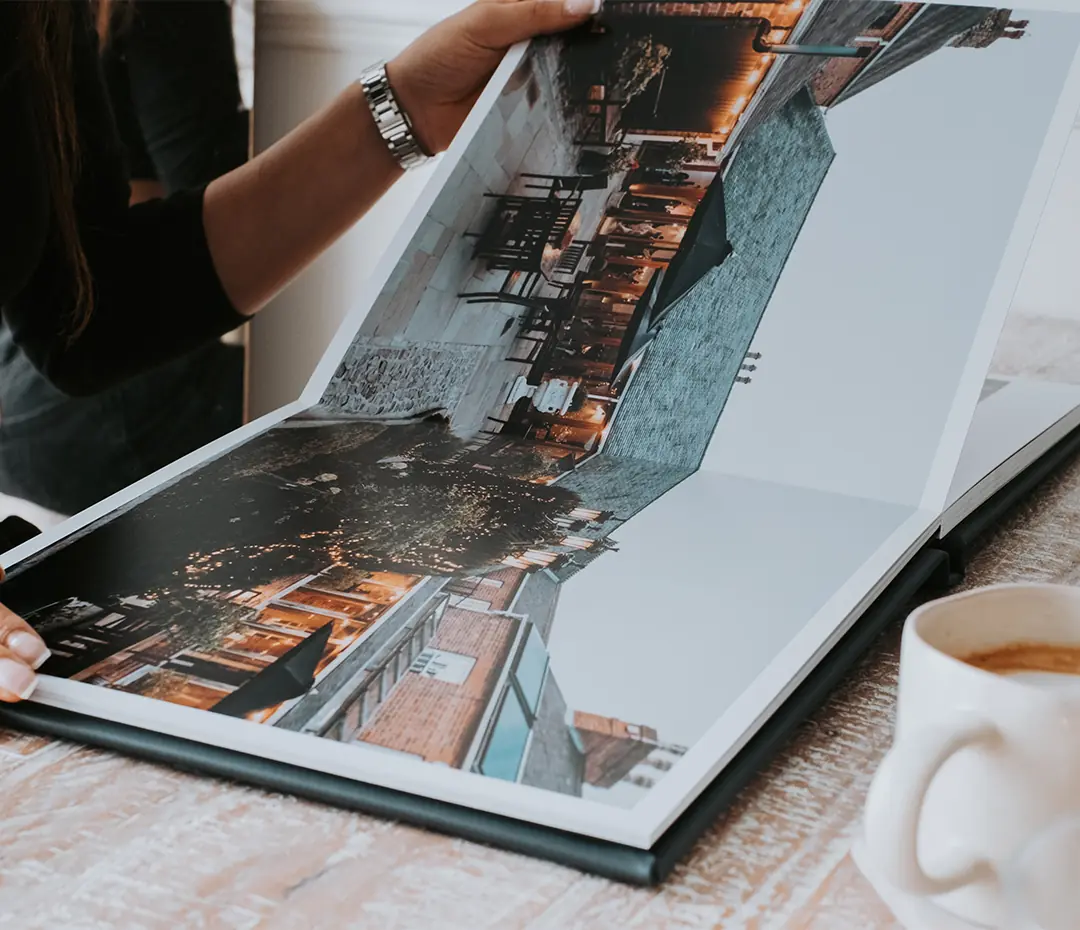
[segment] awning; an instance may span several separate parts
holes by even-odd
[[[268,708],[303,695],[314,686],[316,670],[323,656],[333,628],[333,622],[328,622],[239,688],[228,695],[211,708],[212,712],[234,717],[243,717],[252,712]]]

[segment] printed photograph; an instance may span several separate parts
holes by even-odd
[[[608,2],[600,21],[570,38],[534,43],[494,101],[369,312],[317,408],[266,432],[85,533],[29,561],[4,584],[5,603],[35,623],[53,652],[47,674],[629,809],[665,777],[705,730],[680,724],[671,700],[657,701],[655,715],[619,711],[640,706],[642,692],[672,690],[695,659],[648,668],[644,635],[633,668],[605,691],[609,657],[595,634],[588,654],[553,662],[553,631],[565,642],[577,625],[608,623],[612,640],[625,628],[663,627],[683,652],[695,652],[685,624],[664,610],[664,586],[681,583],[669,572],[645,596],[632,577],[566,609],[566,596],[598,561],[618,567],[621,529],[697,473],[732,395],[751,391],[771,360],[754,342],[797,241],[842,150],[829,132],[834,115],[861,97],[890,107],[906,76],[948,58],[943,74],[962,73],[984,55],[1019,81],[1038,51],[1040,17],[999,8],[835,0],[771,2]],[[868,202],[851,224],[888,223]]]

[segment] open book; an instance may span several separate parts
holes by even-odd
[[[787,4],[608,2],[599,24],[570,38],[539,41],[509,54],[393,243],[369,293],[349,316],[302,399],[92,510],[19,557],[3,597],[41,630],[53,652],[35,702],[639,849],[649,849],[929,538],[988,496],[1002,461],[1016,471],[1076,422],[1077,388],[983,382],[1080,98],[1080,15],[931,4],[796,0]],[[957,467],[980,394],[984,396],[964,464]]]

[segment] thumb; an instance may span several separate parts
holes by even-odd
[[[583,24],[601,8],[601,0],[496,0],[492,2],[476,3],[465,11],[468,15],[468,28],[474,41],[487,48],[503,51],[517,43],[537,36],[561,32]]]

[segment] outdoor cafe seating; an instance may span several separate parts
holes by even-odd
[[[589,191],[605,190],[609,182],[607,174],[577,175],[523,174],[525,194],[484,194],[495,201],[497,207],[478,236],[473,257],[483,260],[489,270],[505,270],[509,272],[522,272],[530,276],[543,274],[543,266],[549,247],[560,252],[572,243],[567,242],[573,222],[582,204],[583,195]]]
[[[589,191],[606,190],[610,183],[609,174],[603,173],[564,176],[529,173],[523,173],[521,177],[530,181],[523,186],[527,189],[548,191],[549,196],[556,196],[560,193],[579,194]]]
[[[553,341],[562,325],[571,319],[581,293],[586,286],[583,276],[569,284],[556,285],[560,292],[554,295],[524,294],[514,294],[503,291],[480,293],[465,293],[458,295],[473,303],[489,302],[510,304],[526,308],[526,312],[520,319],[516,339],[534,343],[534,353],[546,355],[545,348]],[[531,353],[529,357],[510,356],[507,361],[534,363],[540,360]]]
[[[484,260],[489,270],[499,270],[541,273],[547,246],[560,246],[567,236],[581,203],[581,195],[573,195],[563,198],[551,196],[543,198],[505,194],[499,195],[486,194],[498,200],[496,209],[483,232],[479,236],[474,253],[475,257]]]
[[[625,101],[611,98],[605,85],[594,85],[589,89],[588,98],[581,102],[583,121],[583,127],[581,133],[575,141],[579,145],[593,146],[610,151],[622,144],[627,130],[619,125]]]

